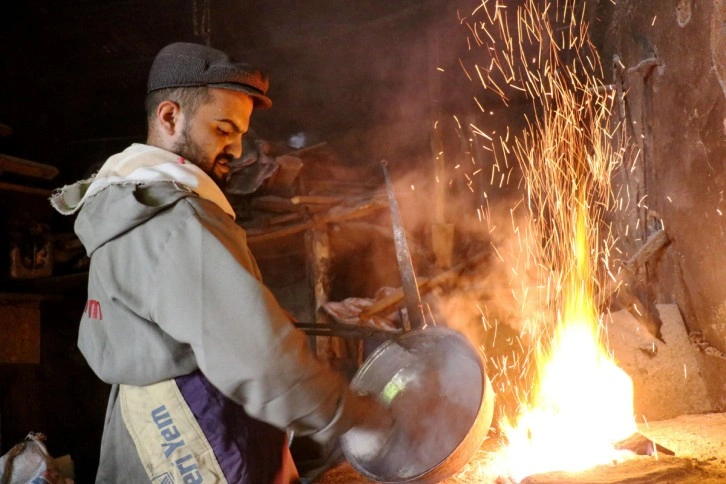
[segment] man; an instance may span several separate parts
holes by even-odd
[[[203,45],[176,42],[160,50],[149,72],[147,97],[148,135],[146,144],[136,144],[109,158],[94,177],[60,189],[50,201],[63,214],[78,213],[74,228],[91,258],[87,303],[79,328],[79,347],[97,376],[112,385],[103,435],[97,482],[242,482],[246,483],[297,482],[297,473],[286,443],[286,430],[328,444],[353,427],[372,436],[374,447],[390,432],[390,415],[372,398],[354,394],[343,379],[321,363],[309,351],[305,335],[298,331],[261,281],[259,270],[247,247],[244,230],[234,222],[235,213],[218,185],[227,175],[230,161],[242,155],[242,141],[254,109],[270,107],[267,76],[250,65],[236,62],[222,52]]]

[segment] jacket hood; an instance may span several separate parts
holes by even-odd
[[[162,211],[173,205],[182,198],[190,196],[199,196],[187,188],[172,182],[155,182],[146,184],[126,184],[110,185],[88,200],[79,212],[74,225],[75,232],[83,244],[89,257],[98,248],[107,242],[146,222]]]
[[[175,154],[157,147],[141,144],[133,144],[124,151],[110,157],[94,176],[56,190],[50,199],[51,205],[60,213],[70,215],[78,212],[75,228],[89,255],[102,244],[144,222],[160,211],[173,204],[181,198],[195,194],[200,197],[214,202],[234,219],[235,213],[222,191],[209,176],[194,164]]]

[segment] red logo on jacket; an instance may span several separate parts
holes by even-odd
[[[88,318],[98,320],[103,320],[102,312],[100,303],[98,300],[94,300],[88,299],[84,311]]]

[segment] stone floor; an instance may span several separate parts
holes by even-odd
[[[603,484],[626,483],[630,484],[671,483],[726,483],[726,412],[699,415],[687,415],[639,426],[640,433],[662,446],[675,452],[675,456],[639,456],[626,462],[611,466],[601,466],[582,473],[552,473],[530,476],[521,482],[529,484]],[[446,480],[443,484],[508,483],[494,476],[487,476],[485,472],[488,453],[482,450],[457,474]],[[331,469],[315,480],[315,484],[364,484],[373,482],[361,476],[346,462]]]

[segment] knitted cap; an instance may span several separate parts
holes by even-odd
[[[237,62],[222,51],[203,45],[190,43],[178,42],[169,45],[161,49],[155,58],[150,70],[147,86],[147,93],[160,89],[176,87],[182,87],[207,86],[234,90],[246,93],[252,97],[254,102],[254,107],[263,109],[271,107],[272,101],[266,95],[269,85],[268,75],[246,63]]]

